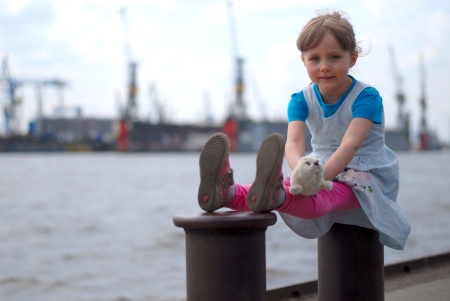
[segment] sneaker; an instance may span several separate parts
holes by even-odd
[[[275,133],[268,136],[262,143],[257,153],[256,172],[256,177],[248,193],[246,202],[250,210],[256,213],[267,212],[275,209],[277,206],[280,189],[283,189],[282,180],[283,182],[282,168],[285,144],[284,138],[281,134]]]
[[[233,171],[230,167],[229,158],[229,145],[230,145],[228,137],[222,133],[216,133],[207,141],[201,152],[199,161],[200,171],[200,183],[198,193],[198,202],[203,211],[212,212],[220,208],[225,207],[228,202],[229,187],[234,184],[233,175]]]

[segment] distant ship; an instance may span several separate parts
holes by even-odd
[[[139,122],[133,123],[132,127],[128,134],[128,149],[121,149],[124,151],[141,152],[150,151],[200,151],[210,136],[217,132],[223,132],[230,138],[230,150],[233,152],[256,152],[264,139],[270,134],[276,132],[281,134],[287,139],[287,122],[252,121],[248,120],[244,121],[233,121],[227,120],[223,126],[167,125],[154,125],[149,123]],[[395,151],[409,151],[411,147],[409,136],[409,131],[386,131],[385,136],[385,142],[388,147]],[[307,151],[311,151],[311,133],[307,130],[305,135]]]

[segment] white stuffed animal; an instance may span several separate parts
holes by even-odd
[[[293,171],[290,177],[290,181],[291,185],[289,190],[291,194],[300,194],[306,196],[315,195],[320,189],[331,190],[333,185],[331,181],[325,181],[323,178],[325,172],[325,168],[319,159],[309,156],[305,156],[300,159],[297,165]]]

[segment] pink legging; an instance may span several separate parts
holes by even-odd
[[[360,205],[358,200],[350,187],[345,184],[338,182],[334,182],[332,190],[328,191],[324,190],[320,190],[318,194],[312,196],[294,195],[290,194],[289,189],[290,183],[288,178],[284,178],[283,183],[286,196],[284,204],[275,210],[304,219],[314,219],[322,216],[332,211],[337,212],[360,208]],[[246,198],[251,185],[243,185],[235,183],[234,185],[235,189],[234,195],[228,207],[234,210],[241,211],[250,211],[246,203]]]

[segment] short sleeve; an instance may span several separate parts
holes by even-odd
[[[376,89],[372,87],[368,87],[363,90],[358,96],[353,104],[352,109],[353,118],[365,118],[371,120],[375,123],[380,124],[382,123],[383,109],[382,99],[379,93]]]
[[[288,122],[295,121],[301,121],[306,122],[309,113],[308,108],[305,97],[304,96],[303,91],[299,92],[291,95],[291,98],[288,105]]]

